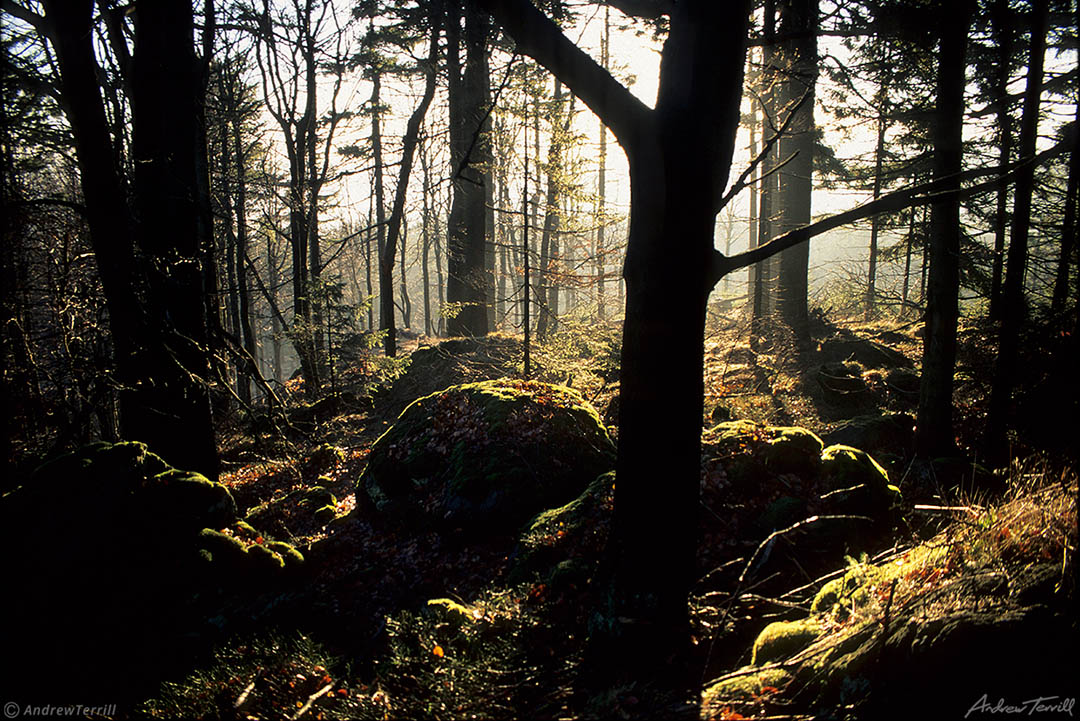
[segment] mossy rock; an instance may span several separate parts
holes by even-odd
[[[304,557],[292,545],[278,541],[262,541],[248,542],[233,535],[210,529],[205,529],[199,534],[198,546],[203,558],[209,562],[209,570],[214,581],[225,586],[234,586],[249,583],[262,583],[276,580],[283,570],[296,571],[304,562]]]
[[[244,573],[247,569],[247,544],[239,538],[213,529],[205,529],[199,533],[198,542],[198,548],[207,552],[214,571],[224,577],[230,577]]]
[[[852,608],[858,609],[866,605],[871,599],[866,587],[873,583],[881,574],[878,568],[860,565],[851,568],[842,576],[826,583],[815,596],[811,605],[811,614],[822,614],[835,613],[840,620],[846,619]]]
[[[504,379],[456,386],[420,399],[408,406],[389,430],[375,442],[357,490],[359,505],[372,507],[386,519],[405,525],[431,523],[466,530],[508,531],[517,528],[532,515],[575,498],[597,475],[614,467],[615,446],[595,410],[574,390],[535,381]]]
[[[334,468],[338,464],[345,460],[345,451],[341,448],[327,443],[323,443],[314,450],[307,460],[306,466],[310,472],[319,472]]]
[[[309,508],[320,508],[327,505],[337,505],[337,500],[334,494],[322,485],[314,485],[309,487],[301,488],[291,492],[286,498],[286,500],[296,502],[299,506]]]
[[[285,570],[295,570],[302,566],[305,562],[304,556],[293,545],[279,541],[273,541],[266,544],[267,548],[281,556],[284,562]]]
[[[210,481],[199,473],[171,469],[155,475],[143,490],[145,508],[154,514],[157,520],[192,530],[208,527],[217,528],[229,525],[237,516],[237,506],[230,492],[223,485]]]
[[[572,560],[578,567],[573,572],[579,576],[590,574],[607,541],[613,511],[615,474],[610,472],[597,477],[577,498],[562,506],[541,512],[528,523],[519,537],[517,555],[511,574],[512,580],[524,580],[534,573],[549,583],[557,573],[566,573],[569,569],[559,570],[559,565]]]
[[[766,427],[766,433],[769,437],[762,452],[767,467],[773,472],[782,473],[813,474],[817,472],[824,445],[820,437],[806,429],[798,427]]]
[[[766,689],[775,689],[782,690],[793,678],[792,674],[782,669],[769,669],[761,670],[750,667],[745,667],[738,670],[736,675],[708,686],[702,696],[703,718],[717,718],[723,707],[730,703],[758,699],[764,694]]]
[[[822,632],[820,624],[814,617],[795,621],[784,621],[774,622],[765,627],[755,640],[752,651],[751,665],[759,666],[770,662],[787,660],[816,641]]]
[[[876,519],[888,517],[895,509],[901,498],[900,490],[889,482],[888,473],[866,452],[849,446],[833,445],[823,450],[821,456],[822,501],[830,512],[864,515]]]
[[[868,415],[858,416],[842,423],[823,437],[829,445],[845,445],[871,452],[885,452],[903,456],[912,448],[914,440],[914,417],[905,413],[886,413],[881,415]]]

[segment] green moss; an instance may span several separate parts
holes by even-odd
[[[614,444],[595,410],[574,390],[544,383],[503,379],[455,386],[412,402],[374,446],[358,488],[358,502],[395,517],[405,523],[426,520],[464,527],[482,522],[504,529],[516,526],[543,507],[562,503],[581,491],[590,480],[614,465]]]
[[[762,451],[766,464],[770,470],[779,473],[814,473],[820,464],[820,456],[824,446],[822,440],[814,433],[801,427],[769,427],[765,430],[770,437]]]
[[[610,522],[615,480],[614,471],[599,476],[576,498],[565,505],[542,512],[527,523],[519,538],[519,551],[512,573],[513,579],[524,580],[533,573],[550,583],[554,575],[568,570],[558,571],[558,567],[564,562],[573,558],[578,558],[576,574],[587,576],[592,572],[590,561],[595,560],[606,541]]]
[[[152,483],[144,490],[147,508],[163,520],[169,520],[193,529],[206,527],[219,528],[230,525],[237,518],[237,505],[228,489],[219,483],[211,482],[201,474],[171,469],[154,476]]]
[[[345,450],[328,443],[323,443],[313,451],[308,460],[309,467],[316,469],[325,469],[332,468],[345,460]]]
[[[279,541],[274,541],[266,544],[267,548],[281,556],[285,564],[285,569],[294,569],[304,564],[305,560],[304,556],[293,546],[287,543]]]
[[[429,599],[426,605],[429,613],[435,615],[439,620],[448,622],[457,627],[475,620],[474,610],[449,598]]]
[[[755,671],[748,667],[744,667],[739,675],[718,682],[708,687],[704,692],[702,698],[703,709],[711,714],[719,711],[723,703],[751,700],[761,696],[765,688],[783,688],[794,676],[783,669],[770,669]]]
[[[215,567],[225,573],[242,571],[246,566],[247,557],[245,544],[239,538],[211,529],[203,529],[198,536],[197,542],[198,548],[208,552]]]
[[[771,623],[759,634],[753,646],[751,665],[760,665],[774,661],[785,660],[812,644],[821,633],[820,625],[816,619],[805,619],[796,621]]]
[[[889,514],[902,499],[898,487],[890,484],[887,472],[868,454],[861,450],[849,446],[833,445],[823,450],[821,456],[822,497],[830,511],[853,513],[879,517]]]
[[[245,521],[239,520],[233,525],[237,532],[245,537],[250,537],[252,540],[260,534],[255,528]]]
[[[296,501],[302,507],[313,507],[317,508],[328,505],[337,505],[337,500],[333,493],[321,485],[315,485],[298,489],[290,493],[287,498],[292,501]]]
[[[247,549],[247,554],[251,571],[259,575],[278,573],[285,568],[285,561],[280,554],[263,545],[256,544],[251,546]]]

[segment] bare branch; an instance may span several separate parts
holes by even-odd
[[[636,139],[651,122],[652,114],[649,108],[564,34],[555,22],[541,11],[529,0],[478,0],[479,4],[492,15],[515,41],[519,51],[530,56],[559,78],[603,121],[625,148],[633,145]]]
[[[725,275],[766,259],[830,230],[885,212],[894,212],[908,208],[929,204],[948,194],[955,194],[964,199],[996,189],[1005,181],[1014,177],[1026,168],[1037,166],[1058,155],[1071,149],[1075,143],[1077,129],[1073,127],[1063,140],[1043,152],[1008,166],[973,170],[895,191],[847,211],[831,216],[784,234],[748,251],[729,257],[714,250],[711,284],[715,285]],[[959,188],[961,182],[990,175],[994,177],[966,188]]]

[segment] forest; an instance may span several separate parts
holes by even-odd
[[[1,0],[0,414],[1,702],[5,717],[288,719],[901,719],[1072,718],[1080,675],[1076,561],[1080,467],[1080,0]]]

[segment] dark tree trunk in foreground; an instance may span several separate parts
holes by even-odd
[[[650,110],[563,36],[555,25],[527,1],[501,2],[484,2],[523,50],[561,78],[608,125],[628,155],[631,177],[630,229],[625,267],[626,299],[622,357],[617,492],[613,536],[614,584],[606,630],[596,641],[612,673],[643,677],[651,674],[688,689],[694,681],[679,677],[689,642],[688,593],[694,579],[703,391],[703,342],[707,295],[717,279],[712,272],[714,220],[728,176],[738,122],[749,3],[685,2],[671,7],[671,32],[664,49],[656,110]],[[664,448],[663,481],[655,474],[656,450]]]
[[[151,263],[148,290],[150,317],[148,352],[142,363],[152,383],[154,399],[134,422],[142,437],[155,439],[154,450],[168,461],[217,474],[217,460],[208,389],[200,380],[208,377],[207,334],[203,310],[196,161],[198,108],[204,101],[199,88],[192,8],[188,0],[143,0],[137,4],[137,31],[133,65],[133,146],[136,198],[135,234],[139,246]]]
[[[1019,360],[1020,328],[1026,315],[1024,291],[1034,178],[1034,165],[1027,165],[1018,174],[1014,191],[1014,205],[1005,279],[1002,291],[1002,316],[997,363],[991,393],[985,440],[992,462],[1007,462],[1008,449],[1006,428]],[[1031,43],[1021,125],[1019,152],[1021,159],[1035,156],[1048,16],[1048,0],[1034,0],[1032,6]]]
[[[951,454],[955,447],[952,428],[952,398],[958,314],[960,225],[960,197],[956,194],[943,194],[931,207],[926,323],[917,425],[916,447],[919,457],[930,458]],[[934,151],[934,179],[942,179],[961,171],[964,108],[965,55],[971,3],[966,0],[953,12],[936,15],[941,28],[937,77],[937,113],[932,128]]]
[[[146,442],[169,462],[216,478],[218,466],[209,399],[204,382],[208,370],[201,267],[197,179],[197,120],[201,106],[191,4],[178,0],[139,3],[132,85],[133,92],[136,213],[128,207],[97,80],[97,65],[92,44],[92,2],[66,3],[49,0],[44,5],[76,147],[92,242],[105,293],[121,391],[121,424],[124,437]],[[151,268],[136,261],[136,241]]]

